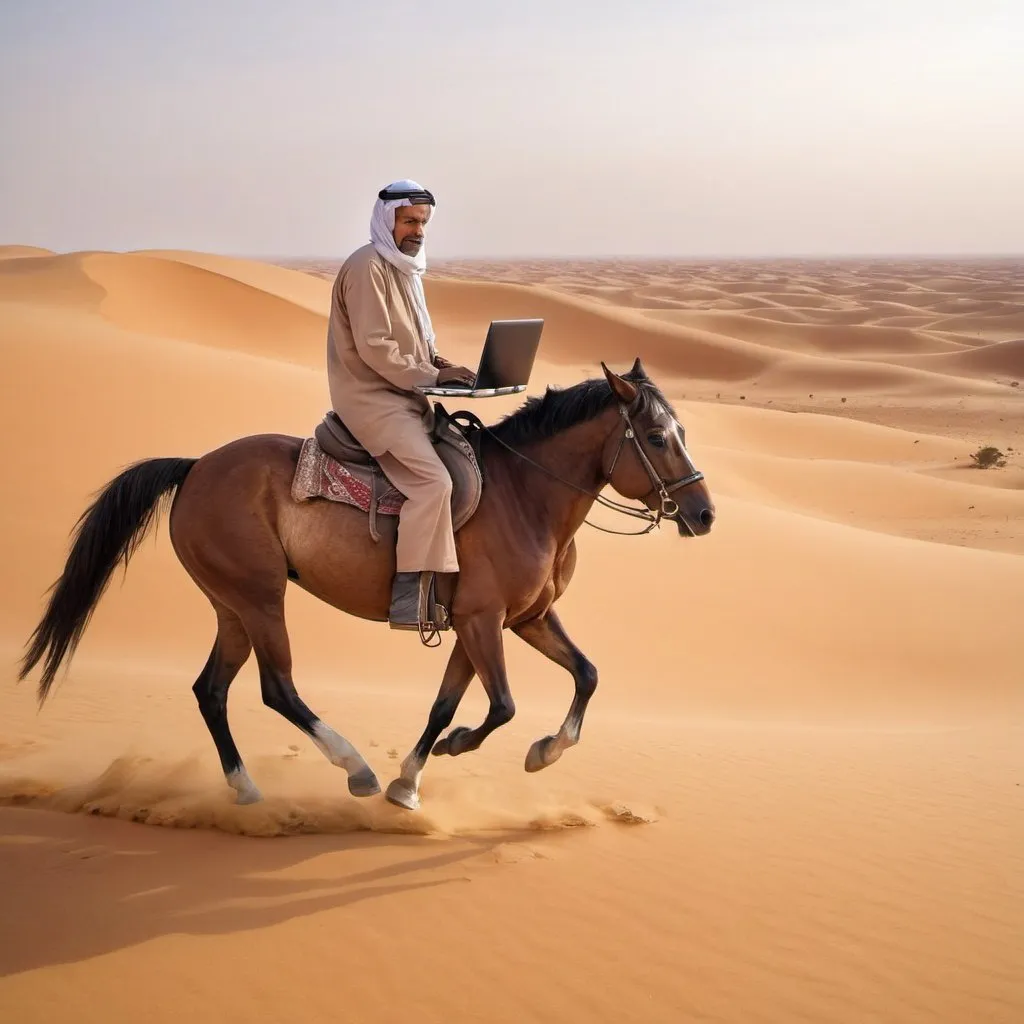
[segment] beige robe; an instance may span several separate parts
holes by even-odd
[[[451,480],[428,437],[434,415],[427,397],[411,389],[437,384],[438,369],[432,364],[429,346],[422,338],[409,279],[379,255],[371,243],[353,253],[340,269],[333,290],[327,342],[328,382],[333,409],[406,497],[399,519],[397,571],[458,572],[451,518]]]

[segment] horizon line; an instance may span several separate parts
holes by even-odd
[[[464,263],[513,262],[519,261],[552,262],[568,261],[595,262],[631,260],[641,262],[653,261],[702,262],[710,261],[753,262],[796,260],[877,260],[881,261],[905,259],[932,260],[1001,260],[1024,259],[1024,251],[982,251],[952,252],[907,250],[900,252],[846,251],[816,251],[781,253],[722,253],[658,254],[629,252],[590,254],[571,253],[542,255],[528,253],[476,255],[449,255],[433,257],[427,266],[458,262]],[[317,262],[334,263],[343,262],[349,255],[287,255],[191,248],[180,246],[161,246],[123,249],[101,248],[80,248],[57,250],[28,243],[3,243],[0,248],[40,249],[57,256],[87,253],[136,254],[157,251],[175,251],[200,253],[272,263],[291,262]]]

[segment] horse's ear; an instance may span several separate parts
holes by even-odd
[[[631,375],[639,379],[649,379],[639,357],[637,357],[630,372]]]
[[[614,394],[625,404],[631,404],[637,397],[639,390],[637,386],[611,371],[602,361],[601,366],[607,380]]]

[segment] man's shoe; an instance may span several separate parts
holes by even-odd
[[[417,630],[421,632],[434,633],[451,629],[449,610],[436,599],[436,575],[432,571],[396,573],[393,581],[391,606],[389,613],[389,625],[395,629]]]
[[[393,581],[391,604],[389,614],[389,626],[394,629],[418,630],[420,625],[419,611],[420,607],[420,572],[397,572]]]

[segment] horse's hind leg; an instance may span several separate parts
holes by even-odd
[[[578,743],[584,716],[589,701],[596,689],[598,680],[597,670],[568,637],[554,611],[550,609],[547,614],[514,628],[517,635],[545,656],[571,673],[575,683],[575,694],[566,718],[557,734],[543,737],[532,744],[526,756],[525,769],[531,773],[548,766],[558,759],[566,748]]]
[[[474,669],[462,643],[457,640],[451,655],[437,696],[431,709],[427,725],[416,745],[402,763],[400,777],[392,781],[386,792],[386,799],[397,805],[413,811],[419,806],[419,783],[422,770],[434,744],[442,732],[451,722],[457,708],[474,674]]]
[[[227,700],[229,687],[251,652],[252,648],[249,638],[239,618],[226,607],[214,604],[218,622],[218,633],[206,665],[193,686],[193,690],[201,713],[213,738],[227,782],[238,793],[238,804],[252,803],[261,799],[261,794],[250,778],[243,764],[229,728],[227,716]]]
[[[355,796],[369,796],[380,792],[379,784],[371,768],[351,743],[327,725],[306,706],[297,693],[291,677],[292,665],[289,641],[285,627],[283,601],[275,607],[249,610],[241,615],[256,654],[264,703],[303,731],[332,763],[347,770],[349,792]]]

